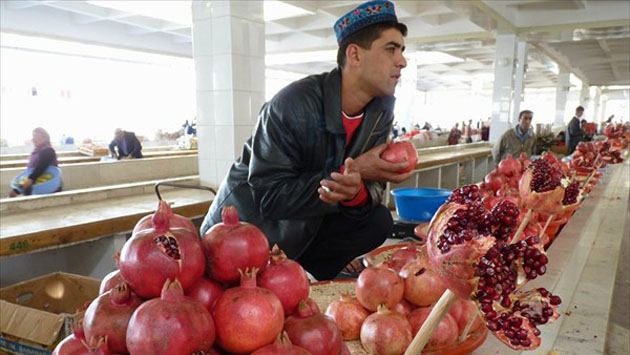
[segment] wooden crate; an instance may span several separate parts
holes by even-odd
[[[85,155],[92,156],[108,156],[109,152],[108,148],[103,147],[91,144],[89,145],[81,145],[78,149],[80,153]]]

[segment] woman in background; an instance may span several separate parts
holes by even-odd
[[[31,187],[50,165],[58,166],[57,158],[55,150],[51,146],[49,134],[42,127],[36,127],[32,133],[32,142],[34,143],[35,147],[31,154],[27,165],[27,169],[33,169],[23,184],[23,195],[30,195],[32,191]],[[14,198],[20,194],[19,190],[12,189],[9,196]],[[55,191],[56,192],[61,191],[61,186]]]

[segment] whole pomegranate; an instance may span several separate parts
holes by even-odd
[[[103,337],[107,339],[107,345],[111,352],[118,353],[127,353],[126,338],[127,326],[132,315],[137,308],[142,304],[143,300],[134,294],[125,282],[116,286],[106,293],[99,296],[91,303],[85,312],[83,322],[84,332],[87,339]]]
[[[145,302],[133,313],[128,325],[126,339],[127,349],[131,355],[161,354],[178,355],[188,355],[202,351],[210,352],[215,339],[215,326],[211,315],[204,306],[184,296],[183,290],[179,282],[176,278],[174,281],[166,280],[160,298],[155,298]]]
[[[274,245],[271,254],[269,263],[265,269],[257,275],[257,282],[258,286],[269,290],[275,294],[282,303],[285,316],[293,314],[300,300],[308,298],[310,289],[310,283],[304,269],[296,262],[287,258],[284,252],[276,245]]]
[[[434,304],[440,297],[446,289],[444,285],[440,280],[438,276],[429,263],[427,259],[420,258],[408,263],[400,270],[399,275],[404,283],[404,299],[417,306],[428,306]]]
[[[521,164],[519,160],[514,159],[511,154],[508,154],[506,158],[501,161],[498,166],[498,171],[502,174],[509,177],[515,175],[520,175],[522,170]]]
[[[406,173],[414,170],[418,160],[417,150],[411,141],[405,140],[407,141],[401,141],[389,144],[385,150],[381,154],[381,158],[391,163],[409,162],[408,167],[400,170],[399,169],[398,173]]]
[[[375,267],[367,267],[361,272],[357,280],[355,290],[358,300],[362,306],[371,311],[376,311],[379,305],[384,304],[388,307],[394,307],[403,298],[404,286],[403,282],[394,270],[393,270],[382,264]]]
[[[300,347],[292,345],[292,344],[286,332],[283,331],[278,337],[274,343],[265,346],[253,352],[251,355],[310,355],[310,352]]]
[[[381,305],[376,313],[374,313],[367,317],[362,326],[360,337],[363,347],[371,354],[403,354],[411,342],[412,338],[412,329],[408,320],[401,314],[388,310],[386,306]]]
[[[170,207],[170,203],[160,200],[158,204],[157,212],[161,209],[166,211],[167,216],[166,217],[169,221],[170,229],[183,228],[194,234],[198,236],[197,229],[193,223],[187,218],[183,216],[179,215],[173,213]],[[137,222],[132,232],[132,237],[142,230],[151,229],[153,225],[152,219],[155,214],[151,214],[143,217]]]
[[[234,206],[227,206],[222,209],[222,222],[215,225],[204,235],[202,243],[207,262],[207,275],[218,282],[232,284],[237,282],[240,278],[239,270],[254,269],[263,270],[268,263],[270,254],[268,241],[262,231],[252,224],[239,222],[238,213]]]
[[[344,343],[340,331],[334,321],[330,318],[320,313],[313,311],[305,302],[301,301],[296,311],[293,315],[288,317],[284,323],[284,328],[293,344],[303,348],[315,355],[338,355],[342,349]]]
[[[185,292],[185,295],[198,302],[204,306],[211,313],[214,305],[218,299],[223,293],[224,289],[222,285],[213,280],[202,277],[198,282]]]
[[[469,330],[469,334],[483,328],[485,325],[481,317],[478,316],[477,311],[477,305],[472,301],[460,298],[458,298],[451,307],[448,312],[453,318],[457,325],[458,331],[458,336],[461,336],[465,330],[466,327],[469,323],[471,318],[475,316],[475,318]]]
[[[458,328],[457,324],[451,315],[448,312],[442,319],[426,344],[425,349],[429,350],[436,349],[441,349],[453,345],[457,341],[458,335]],[[432,307],[422,307],[416,309],[409,314],[408,318],[411,325],[413,336],[417,333],[431,312]]]
[[[485,176],[484,181],[492,190],[496,192],[497,191],[505,184],[506,184],[507,180],[504,175],[503,175],[495,170]]]
[[[420,254],[419,250],[416,247],[414,243],[410,243],[407,247],[397,250],[392,254],[389,263],[389,267],[396,271],[400,271],[403,266],[409,262],[416,259]]]
[[[73,333],[62,340],[55,348],[52,353],[52,355],[81,355],[88,354],[88,349],[84,343],[85,341],[85,337],[81,320],[73,326]]]
[[[105,276],[102,281],[100,285],[99,291],[99,295],[100,295],[110,290],[115,286],[119,284],[126,282],[119,270],[114,270]]]
[[[251,273],[247,271],[242,274],[240,287],[228,288],[214,305],[213,314],[217,329],[217,343],[223,349],[231,353],[240,354],[250,353],[258,348],[272,343],[283,329],[284,315],[282,304],[276,295],[269,290],[256,286],[256,277],[257,269],[253,269]]]
[[[359,339],[361,327],[362,324],[369,314],[358,301],[357,299],[346,293],[347,294],[342,294],[340,299],[334,300],[330,303],[326,310],[325,314],[333,320],[337,325],[341,333],[343,340],[355,340]]]
[[[167,279],[178,279],[182,287],[186,290],[196,283],[203,275],[205,267],[205,260],[199,239],[196,233],[183,228],[170,229],[170,220],[172,213],[169,206],[165,203],[160,205],[157,211],[152,217],[152,228],[141,230],[125,243],[121,252],[118,264],[122,276],[130,285],[133,291],[140,296],[147,299],[159,297],[164,284]]]
[[[392,311],[397,312],[406,317],[407,317],[410,312],[414,309],[416,308],[416,306],[410,303],[403,298],[402,300],[391,309]]]

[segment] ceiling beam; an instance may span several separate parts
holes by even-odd
[[[619,20],[600,21],[582,22],[577,22],[553,25],[536,26],[526,27],[518,27],[518,34],[524,34],[542,32],[550,33],[553,32],[557,32],[572,31],[576,29],[592,29],[597,28],[620,27],[625,27],[630,26],[630,20],[626,19]]]

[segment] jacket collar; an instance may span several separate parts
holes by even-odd
[[[324,92],[323,92],[326,127],[330,132],[338,134],[345,134],[345,130],[342,119],[341,96],[341,72],[339,68],[334,68],[326,77],[324,83]],[[367,126],[371,127],[375,122],[381,112],[388,109],[393,109],[395,99],[392,95],[387,97],[376,97],[369,102],[365,108],[364,112],[365,114],[363,119],[362,126]]]

